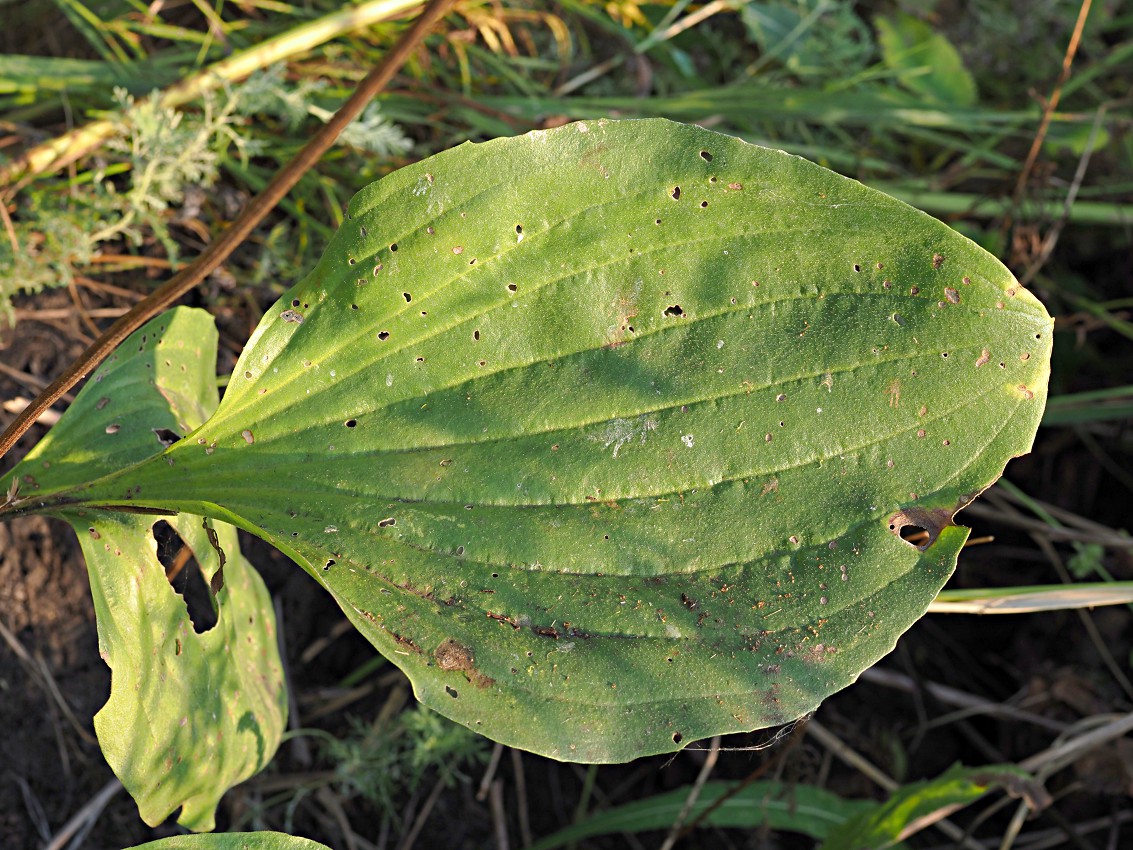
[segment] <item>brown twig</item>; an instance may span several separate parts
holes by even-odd
[[[1085,177],[1107,107],[1103,105],[1098,110],[1089,136],[1063,205],[1062,213],[1052,226],[1044,238],[1038,254],[1019,281],[1022,286],[1028,286],[1049,259],[1066,225],[1069,221],[1073,206]]]
[[[110,801],[123,787],[120,781],[116,778],[106,783],[96,794],[57,831],[49,842],[45,845],[44,850],[62,850],[68,843],[73,836],[81,830],[92,825]]]
[[[529,807],[522,752],[513,748],[510,751],[516,786],[517,809],[522,847],[526,849],[532,846],[533,838],[530,824]]]
[[[118,320],[20,414],[0,436],[0,459],[10,450],[40,414],[100,363],[128,336],[148,320],[171,306],[215,270],[283,198],[305,173],[317,163],[346,127],[375,95],[383,90],[436,22],[447,12],[454,0],[431,0],[412,26],[369,75],[360,83],[351,97],[304,147],[247,206],[235,222],[192,263],[144,299]]]
[[[671,826],[667,835],[661,846],[661,850],[671,850],[678,838],[682,834],[681,829],[699,798],[701,792],[718,760],[720,751],[721,735],[716,735],[711,740],[708,750],[708,754],[687,797],[676,819]]]
[[[507,818],[503,801],[503,780],[497,780],[491,783],[489,796],[496,850],[509,850],[510,844],[507,827]]]
[[[759,766],[746,777],[720,796],[690,821],[684,825],[677,837],[677,841],[686,837],[727,801],[759,779],[773,767],[783,762],[790,751],[803,739],[810,717],[808,715],[794,722],[788,729],[786,741],[771,758]],[[774,740],[776,742],[781,739],[778,734]]]
[[[1092,0],[1083,0],[1079,10],[1078,17],[1063,59],[1061,71],[1053,90],[1044,108],[1040,124],[1016,183],[1014,194],[1014,200],[1016,204],[1021,200],[1028,179],[1037,159],[1049,127],[1052,116],[1059,103],[1063,87],[1069,77],[1072,64],[1080,43],[1082,33],[1092,5]]]

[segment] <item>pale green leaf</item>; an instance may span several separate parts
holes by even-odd
[[[274,832],[253,832],[249,833],[223,833],[219,834],[174,836],[136,846],[127,850],[331,850],[326,845],[307,839]]]
[[[256,532],[294,558],[329,589],[362,632],[407,673],[425,704],[497,740],[561,759],[614,762],[677,748],[699,737],[786,722],[807,712],[882,656],[923,612],[950,574],[967,532],[948,523],[954,512],[1000,475],[1006,460],[1029,449],[1045,401],[1051,338],[1050,317],[997,261],[946,226],[898,202],[797,158],[693,127],[654,120],[585,123],[453,150],[397,172],[359,193],[321,263],[269,312],[247,346],[217,413],[206,425],[152,461],[56,498],[201,512]],[[899,537],[907,525],[931,532],[922,549]]]
[[[181,806],[178,823],[195,830],[212,830],[217,803],[228,789],[262,769],[277,749],[286,718],[286,691],[276,641],[272,602],[260,577],[239,551],[234,528],[217,522],[215,532],[227,560],[223,570],[223,586],[215,596],[219,620],[208,632],[195,633],[184,602],[167,581],[150,532],[155,518],[93,510],[65,514],[79,534],[87,562],[98,625],[100,653],[112,670],[111,695],[94,720],[99,742],[107,761],[138,804],[141,820],[155,826]],[[199,517],[184,515],[168,519],[195,555],[206,582],[211,582],[219,564]]]
[[[878,40],[885,65],[895,72],[901,84],[932,102],[957,106],[971,106],[977,102],[977,91],[974,79],[965,66],[962,57],[944,35],[934,31],[929,25],[915,17],[904,13],[897,13],[891,17],[878,16],[875,21],[878,31]]]
[[[142,820],[156,825],[181,805],[180,823],[195,829],[212,829],[216,803],[228,788],[260,769],[277,749],[286,713],[286,696],[275,637],[274,612],[263,581],[240,553],[234,528],[216,522],[217,542],[228,559],[217,596],[218,624],[204,634],[195,633],[183,599],[173,590],[158,559],[151,530],[156,518],[102,509],[96,504],[74,505],[67,499],[42,504],[39,492],[77,487],[115,467],[127,467],[154,455],[203,422],[216,409],[216,329],[206,311],[180,308],[155,319],[130,337],[84,387],[60,421],[13,472],[19,483],[23,510],[40,505],[73,524],[85,553],[97,620],[100,652],[112,670],[110,699],[95,717],[95,727],[105,758],[138,804]],[[214,577],[219,562],[199,517],[171,516],[169,521],[196,556],[206,583]]]
[[[128,338],[89,379],[67,412],[10,474],[20,480],[20,493],[29,507],[36,505],[36,494],[85,484],[115,469],[127,467],[158,454],[165,447],[199,426],[216,408],[218,401],[215,373],[217,334],[212,317],[203,309],[177,308],[152,320]]]

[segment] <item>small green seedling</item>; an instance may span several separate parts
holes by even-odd
[[[808,712],[888,652],[946,583],[968,533],[952,517],[1001,475],[1007,460],[1029,450],[1046,399],[1052,324],[1044,308],[989,254],[927,215],[801,159],[691,126],[649,120],[585,122],[453,150],[405,168],[359,192],[319,265],[269,310],[244,351],[219,406],[212,390],[215,336],[205,313],[179,308],[138,331],[89,381],[66,416],[12,473],[20,486],[0,516],[41,511],[75,526],[89,560],[103,652],[113,669],[113,696],[95,722],[109,760],[152,824],[183,803],[182,823],[207,830],[223,789],[262,766],[277,746],[285,708],[270,605],[226,523],[275,544],[331,593],[356,627],[409,677],[422,703],[495,740],[564,761],[611,762],[677,750],[705,736],[782,724]],[[219,611],[218,629],[197,636],[158,567],[149,530],[164,513],[201,560]],[[142,713],[150,734],[133,737]]]

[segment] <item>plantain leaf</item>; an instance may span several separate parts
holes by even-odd
[[[944,225],[892,199],[799,159],[694,127],[651,120],[582,123],[450,151],[395,173],[359,193],[320,264],[270,311],[249,342],[217,413],[204,426],[153,460],[55,498],[204,513],[254,531],[281,548],[324,584],[363,633],[410,676],[419,698],[434,709],[499,741],[564,760],[618,761],[679,748],[697,737],[782,723],[802,715],[888,652],[946,582],[968,532],[950,519],[1031,445],[1046,396],[1052,324],[1044,309],[996,260]]]
[[[74,487],[152,457],[203,423],[218,405],[215,370],[218,335],[212,318],[204,309],[177,308],[152,320],[128,338],[90,378],[60,421],[31,449],[21,463],[7,475],[18,479],[19,490],[26,507],[38,504],[37,495]]]
[[[235,528],[218,522],[215,529],[219,550],[224,552],[223,585],[214,595],[219,620],[213,628],[197,634],[182,600],[167,581],[150,531],[156,518],[94,510],[68,515],[79,534],[88,566],[98,622],[100,652],[113,672],[110,698],[95,717],[95,729],[105,758],[137,803],[142,821],[156,826],[180,806],[179,823],[193,830],[212,830],[219,798],[231,787],[262,769],[276,751],[286,718],[286,691],[276,643],[272,601],[258,574],[239,552]],[[220,563],[199,518],[182,515],[168,520],[196,557],[206,582],[212,583]]]
[[[275,832],[253,832],[249,833],[224,833],[205,835],[189,835],[173,836],[136,846],[128,850],[330,850],[325,845],[305,838],[301,838]]]
[[[878,41],[885,65],[895,73],[899,83],[929,102],[961,107],[974,105],[978,98],[976,83],[957,50],[944,35],[936,32],[926,23],[909,14],[898,12],[892,17],[879,16],[874,19],[878,30]]]
[[[213,629],[197,634],[184,603],[164,575],[151,529],[157,519],[89,506],[68,505],[66,499],[42,504],[76,528],[86,559],[97,619],[100,653],[112,670],[111,697],[95,717],[95,729],[106,760],[138,804],[142,820],[156,826],[180,805],[179,823],[194,829],[212,830],[216,805],[226,789],[261,769],[277,748],[286,714],[286,693],[275,638],[274,611],[263,581],[239,552],[235,528],[215,523],[216,549],[199,517],[171,516],[168,521],[196,556],[219,617]],[[15,471],[26,508],[41,503],[39,492],[79,484],[115,466],[127,466],[156,454],[204,421],[217,405],[215,370],[217,334],[211,317],[205,311],[180,308],[158,318],[130,337],[82,390],[69,410]],[[222,577],[216,547],[226,555]]]

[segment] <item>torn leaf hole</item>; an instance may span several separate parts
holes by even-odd
[[[707,162],[712,162],[713,158],[712,154],[706,150],[701,150],[699,156]]]
[[[663,311],[663,315],[669,317],[680,317],[684,315],[684,312],[682,308],[678,303],[673,305],[669,306]]]
[[[379,521],[378,526],[382,528],[393,526],[396,524],[396,518],[390,517]]]
[[[199,564],[193,551],[168,522],[161,520],[153,525],[152,534],[156,543],[156,554],[173,589],[182,599],[195,632],[199,634],[211,630],[218,622],[218,612]]]
[[[951,511],[942,508],[928,509],[913,506],[900,510],[889,517],[888,526],[892,533],[910,545],[922,551],[928,549],[937,539],[944,528],[951,525],[955,510]]]
[[[681,195],[681,190],[679,186],[675,186],[670,193],[673,200],[679,200]]]
[[[172,430],[167,428],[154,428],[152,430],[163,447],[169,447],[180,440],[180,436]]]

